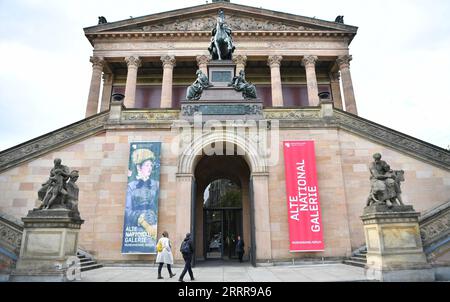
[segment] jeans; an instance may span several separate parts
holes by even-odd
[[[185,262],[185,266],[179,278],[180,280],[184,280],[183,279],[185,275],[187,271],[192,281],[194,278],[193,273],[191,268],[191,264],[192,256],[191,254],[183,254],[183,258]]]

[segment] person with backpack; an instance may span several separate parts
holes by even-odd
[[[182,253],[184,261],[185,261],[185,266],[179,278],[179,282],[184,282],[183,279],[187,271],[189,274],[192,282],[193,281],[195,280],[193,274],[191,266],[192,257],[194,253],[193,242],[192,244],[191,234],[187,233],[185,238],[182,243],[180,248],[180,252]]]
[[[163,231],[162,236],[159,240],[157,244],[157,254],[156,263],[159,263],[158,272],[158,279],[164,279],[161,275],[162,268],[164,264],[166,264],[170,277],[171,278],[175,276],[177,274],[172,273],[171,269],[171,265],[173,265],[173,258],[170,241],[168,237],[168,231]]]

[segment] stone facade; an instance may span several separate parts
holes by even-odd
[[[126,195],[129,143],[139,141],[162,141],[162,146],[159,220],[158,231],[167,230],[175,241],[175,246],[179,245],[176,224],[176,216],[179,197],[174,189],[177,183],[178,157],[170,152],[173,133],[168,130],[129,129],[120,131],[109,130],[63,148],[58,149],[36,159],[8,170],[0,174],[0,189],[2,193],[0,211],[19,218],[25,215],[29,209],[36,205],[37,192],[42,181],[46,179],[56,157],[63,158],[65,164],[80,171],[79,185],[80,189],[79,208],[85,222],[81,229],[79,243],[81,247],[91,252],[101,261],[117,261],[150,260],[153,256],[121,255],[121,246],[125,195]],[[368,165],[372,153],[381,152],[389,163],[397,169],[404,169],[406,181],[403,187],[404,199],[407,204],[413,204],[419,212],[441,204],[450,196],[450,172],[423,162],[345,131],[336,129],[280,129],[280,140],[314,140],[316,144],[316,154],[318,177],[324,230],[325,252],[306,254],[290,254],[289,247],[283,154],[281,142],[279,151],[280,157],[277,165],[269,168],[268,197],[269,207],[271,252],[272,258],[278,260],[295,258],[324,257],[342,257],[349,256],[351,251],[364,243],[363,226],[360,217],[370,188],[368,178]]]
[[[46,179],[56,157],[63,159],[64,164],[79,171],[79,210],[85,221],[79,233],[79,246],[92,254],[101,262],[153,261],[153,255],[122,255],[121,250],[130,142],[148,141],[162,142],[158,232],[167,231],[175,246],[179,246],[186,232],[191,230],[191,199],[194,194],[198,205],[202,192],[192,192],[196,166],[202,157],[194,155],[205,145],[193,141],[190,149],[179,155],[171,151],[180,112],[173,99],[176,85],[192,84],[197,67],[207,73],[210,60],[207,49],[210,39],[211,19],[223,7],[233,29],[233,39],[237,47],[234,58],[237,70],[245,70],[247,79],[266,89],[271,102],[258,104],[259,118],[279,122],[278,161],[270,166],[257,155],[252,145],[246,146],[248,138],[214,133],[205,137],[207,143],[226,142],[245,152],[243,158],[248,166],[246,181],[242,182],[243,204],[243,232],[248,248],[254,240],[258,261],[289,261],[293,259],[326,258],[342,259],[364,243],[364,229],[360,218],[370,190],[368,166],[373,153],[381,153],[394,169],[404,169],[406,181],[402,187],[404,200],[420,213],[450,200],[450,152],[358,117],[351,79],[349,46],[357,31],[353,26],[243,6],[226,1],[85,28],[85,34],[93,46],[91,85],[86,110],[86,119],[0,153],[0,212],[20,218],[37,205],[37,192]],[[283,140],[315,140],[315,145],[325,251],[318,253],[290,253],[283,151]],[[137,87],[158,88],[161,95],[155,108],[137,108]],[[293,97],[284,92],[291,86],[296,89],[302,85],[306,88],[306,108],[287,108]],[[201,207],[197,206],[195,211],[197,244],[197,256],[201,256],[203,229]],[[319,100],[320,85],[328,86],[334,102]],[[108,100],[116,87],[123,89],[125,100]],[[174,249],[176,260],[182,261],[178,249]],[[103,94],[100,98],[102,74],[104,82]],[[252,186],[254,205],[250,203]],[[101,114],[97,114],[100,101]]]

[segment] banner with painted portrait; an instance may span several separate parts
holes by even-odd
[[[160,174],[160,160],[161,142],[139,142],[130,144],[130,151],[126,200],[123,232],[122,251],[123,254],[156,254],[158,215],[159,188]]]

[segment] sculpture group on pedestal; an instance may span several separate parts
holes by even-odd
[[[186,99],[191,101],[192,100],[199,100],[204,89],[208,89],[207,88],[212,86],[212,85],[209,81],[208,77],[200,70],[197,70],[196,74],[197,78],[195,82],[187,88]]]
[[[236,91],[241,92],[242,92],[244,98],[247,99],[255,99],[257,98],[255,85],[251,83],[246,81],[245,77],[245,73],[244,70],[239,71],[239,75],[234,77],[231,82],[228,86],[229,86],[233,87]]]
[[[75,184],[79,177],[79,172],[76,170],[70,171],[68,167],[62,164],[62,160],[58,158],[54,160],[54,167],[51,169],[49,179],[44,183],[43,183],[41,188],[38,192],[38,199],[42,202],[38,209],[39,210],[47,210],[55,208],[61,209],[67,209],[74,212],[79,217],[78,204],[79,187]]]
[[[232,60],[232,53],[234,52],[235,48],[233,44],[232,37],[232,31],[225,22],[224,18],[225,18],[223,10],[219,10],[219,15],[217,19],[216,27],[212,31],[212,35],[210,47],[208,49],[211,55],[213,60]]]
[[[373,155],[374,161],[371,163],[369,168],[371,175],[370,179],[371,183],[371,189],[366,206],[377,205],[387,205],[390,209],[395,205],[404,206],[401,196],[401,192],[400,183],[404,181],[404,171],[402,170],[394,171],[385,161],[381,160],[381,154],[377,153]]]

